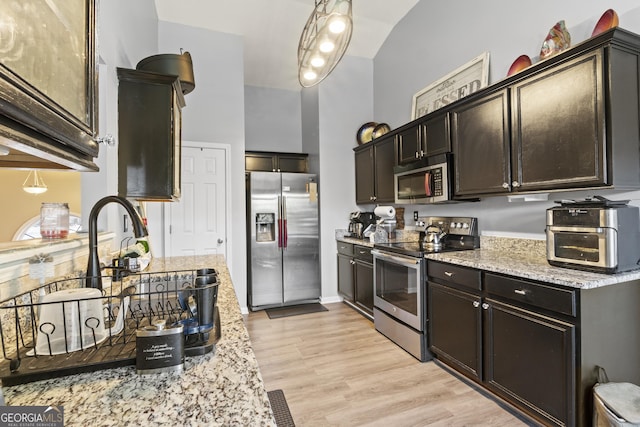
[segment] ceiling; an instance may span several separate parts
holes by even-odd
[[[297,71],[297,47],[303,28],[315,6],[314,0],[155,0],[159,20],[208,29],[219,32],[234,34],[244,36],[244,80],[246,85],[291,90],[299,90]],[[373,58],[394,26],[419,0],[354,0],[352,4],[354,27],[351,43],[345,55],[368,58]]]

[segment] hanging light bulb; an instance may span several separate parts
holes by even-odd
[[[339,34],[345,31],[347,25],[345,20],[343,16],[339,15],[336,15],[330,19],[329,27],[329,31],[334,34]]]
[[[319,46],[319,50],[324,53],[329,53],[333,51],[335,47],[335,43],[331,39],[327,38],[324,38],[320,44]]]
[[[313,67],[317,68],[321,67],[326,63],[325,59],[321,56],[319,55],[315,55],[317,56],[312,57],[310,61],[310,63]]]
[[[23,183],[23,190],[28,193],[33,194],[41,194],[47,191],[48,188],[36,170],[31,170]]]
[[[312,81],[314,81],[317,77],[317,73],[314,71],[310,69],[308,70],[306,70],[303,75],[304,79],[311,82]]]

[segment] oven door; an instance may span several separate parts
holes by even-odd
[[[374,260],[374,306],[418,331],[424,331],[424,304],[423,269],[424,259],[389,253],[374,249],[372,252]]]

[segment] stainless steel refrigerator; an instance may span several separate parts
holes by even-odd
[[[299,173],[259,172],[249,172],[247,177],[248,299],[249,309],[254,310],[312,302],[318,302],[320,295],[318,196],[316,175]]]

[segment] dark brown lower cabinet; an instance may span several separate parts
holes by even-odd
[[[575,325],[490,299],[486,299],[483,305],[485,331],[484,348],[485,372],[484,381],[490,390],[520,407],[534,412],[546,422],[556,425],[575,425],[574,397],[575,393]]]
[[[436,353],[438,358],[447,362],[466,375],[480,381],[482,376],[482,320],[481,311],[478,307],[480,303],[480,296],[434,283],[429,283],[428,295],[429,303],[430,348],[432,352]]]
[[[592,389],[597,380],[597,366],[604,366],[611,381],[640,384],[640,335],[636,332],[640,321],[640,279],[598,287],[567,287],[435,261],[427,260],[428,320],[429,348],[438,360],[461,373],[543,425],[556,426],[590,426],[592,415]]]
[[[371,248],[338,241],[338,252],[337,256],[338,268],[338,292],[349,305],[357,309],[372,319],[373,313],[373,261],[371,252]]]
[[[374,294],[373,285],[373,264],[369,262],[356,258],[354,261],[355,277],[354,285],[355,291],[355,304],[368,314],[373,315]]]

